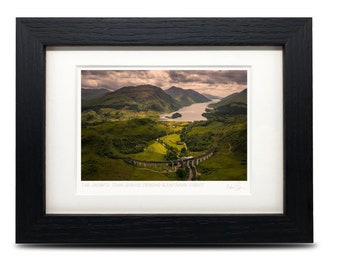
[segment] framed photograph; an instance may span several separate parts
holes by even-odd
[[[180,246],[226,245],[236,243],[313,243],[312,136],[312,18],[17,18],[17,126],[16,243],[58,243],[148,246],[153,245]]]

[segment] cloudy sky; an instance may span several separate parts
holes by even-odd
[[[202,93],[211,94],[223,97],[235,92],[241,91],[247,87],[247,70],[82,70],[81,76],[82,88],[106,88],[111,90],[115,90],[125,86],[134,86],[146,84],[149,84],[157,86],[165,90],[173,86],[180,87],[186,89],[192,89]]]

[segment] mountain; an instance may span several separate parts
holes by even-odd
[[[215,95],[207,94],[202,94],[202,95],[211,100],[216,99],[221,99],[221,97]]]
[[[95,99],[103,96],[107,94],[112,92],[113,91],[103,88],[96,89],[82,88],[81,91],[81,100],[84,101]]]
[[[177,87],[173,86],[168,89],[165,92],[174,98],[181,106],[181,107],[186,106],[188,106],[195,103],[201,103],[210,101],[211,100],[201,94],[191,89],[184,89]]]
[[[234,93],[224,98],[220,101],[211,105],[208,107],[216,109],[212,112],[214,112],[218,114],[246,114],[247,112],[247,88],[242,91],[237,93]]]
[[[174,111],[180,108],[180,105],[171,96],[164,92],[161,88],[151,85],[142,85],[138,86],[131,86],[123,87],[113,92],[107,94],[96,99],[90,101],[84,104],[83,109],[106,108],[122,109],[126,109],[134,111],[145,111],[152,110],[160,112],[169,112]]]
[[[236,96],[241,92],[238,92],[231,94],[221,99],[224,100],[228,100],[234,97],[235,96]]]
[[[247,104],[247,89],[244,89],[244,90],[240,92],[234,93],[224,98],[220,101],[216,103],[211,104],[210,107],[215,108],[219,107],[233,103],[242,103]]]
[[[222,99],[223,100],[227,103],[238,102],[244,103],[247,104],[247,89],[244,89],[244,90],[240,92],[234,93]]]

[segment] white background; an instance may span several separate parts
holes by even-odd
[[[195,1],[128,1],[64,1],[12,1],[2,2],[0,19],[1,35],[1,104],[0,108],[1,118],[1,138],[0,142],[1,156],[0,168],[1,174],[0,205],[1,209],[0,250],[0,268],[5,269],[90,269],[175,269],[257,269],[317,269],[324,268],[339,269],[340,263],[338,258],[340,239],[338,210],[340,183],[339,169],[340,135],[339,121],[340,111],[340,91],[338,81],[340,60],[338,46],[340,40],[338,32],[339,24],[337,1],[299,1],[293,0],[275,1],[269,0],[245,1],[202,1],[202,5]],[[274,16],[314,16],[314,183],[315,245],[214,248],[188,249],[137,249],[41,247],[19,246],[14,244],[15,236],[15,103],[15,16],[163,16],[213,16],[217,17]]]

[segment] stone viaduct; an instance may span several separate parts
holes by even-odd
[[[170,172],[176,172],[178,168],[187,166],[189,169],[194,168],[200,163],[208,159],[213,155],[216,150],[215,148],[208,151],[208,152],[201,156],[197,157],[189,157],[181,159],[176,160],[164,161],[150,161],[138,160],[130,158],[125,159],[126,162],[131,165],[141,168],[147,168],[158,171],[167,173]]]

